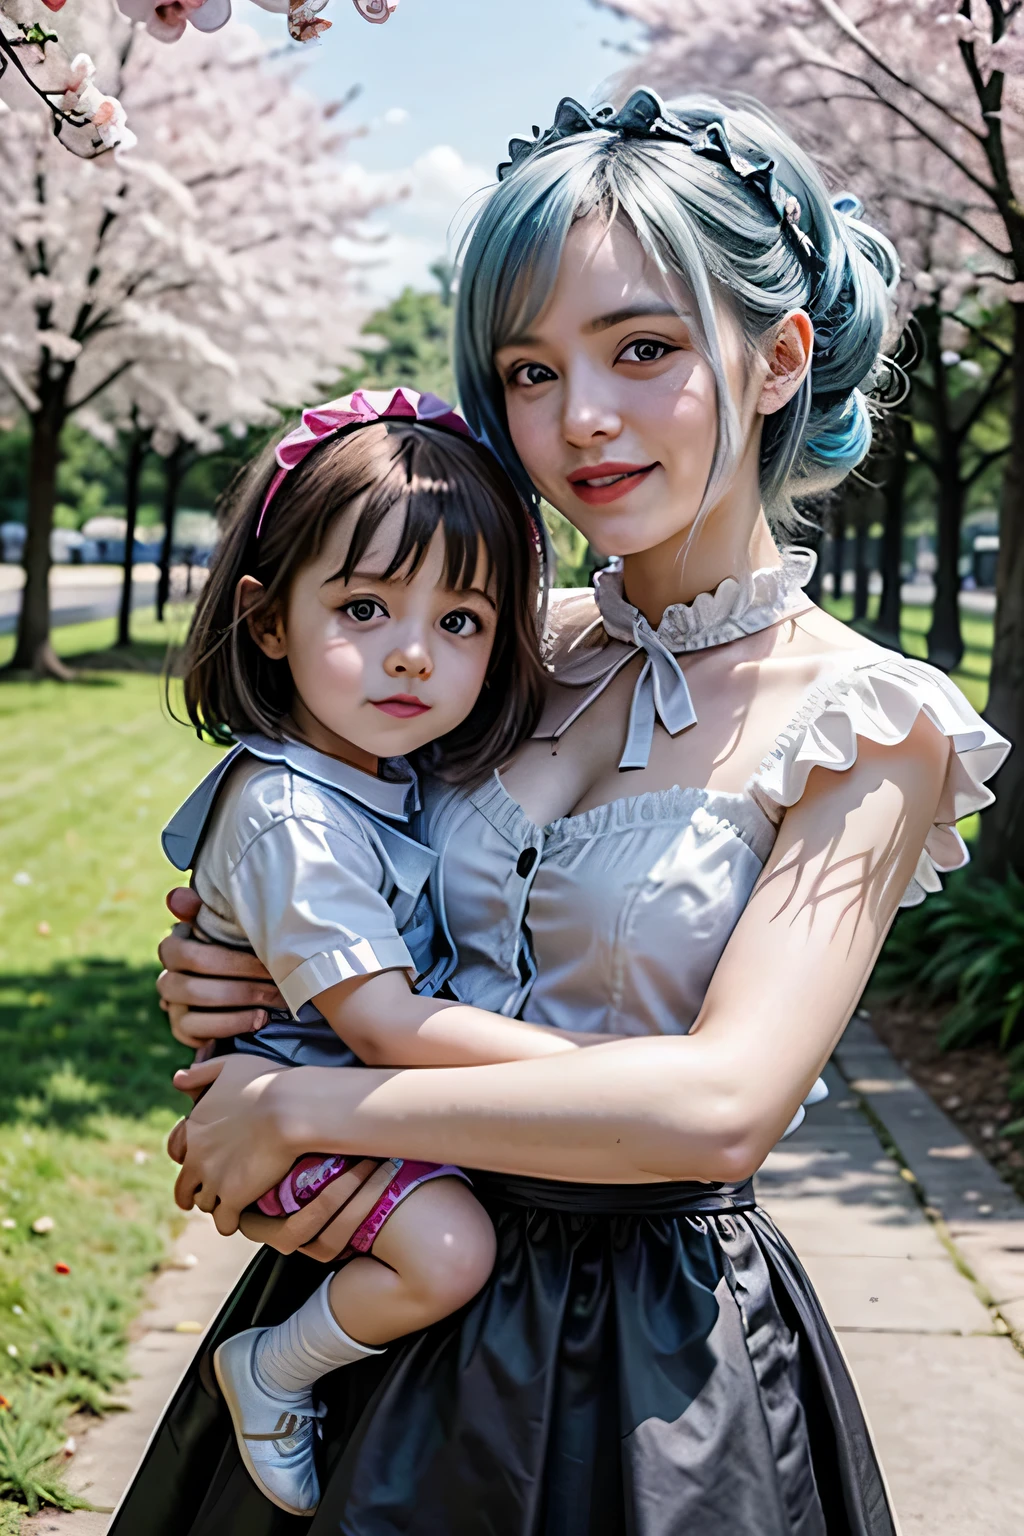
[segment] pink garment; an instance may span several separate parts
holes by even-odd
[[[265,1215],[280,1217],[295,1213],[313,1200],[349,1168],[363,1159],[335,1154],[308,1154],[298,1160],[278,1186],[264,1194],[256,1204]],[[438,1177],[457,1177],[469,1183],[468,1176],[453,1165],[438,1165],[419,1161],[395,1159],[396,1173],[386,1190],[352,1236],[347,1252],[369,1253],[378,1234],[393,1211],[415,1188]]]

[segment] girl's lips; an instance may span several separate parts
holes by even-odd
[[[568,476],[570,485],[577,496],[586,503],[592,505],[606,504],[621,498],[638,485],[656,468],[657,464],[638,465],[610,462],[574,472]]]
[[[411,695],[396,695],[380,701],[371,701],[376,708],[396,718],[412,718],[428,711],[432,707]]]

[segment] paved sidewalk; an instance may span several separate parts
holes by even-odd
[[[1024,1209],[987,1163],[904,1073],[866,1025],[855,1019],[836,1057],[845,1077],[832,1065],[826,1074],[831,1098],[810,1111],[803,1127],[769,1159],[758,1180],[759,1198],[793,1244],[808,1270],[857,1380],[905,1536],[1019,1536],[1024,1529],[1024,1468],[1020,1453],[1024,1408],[1024,1360],[1007,1331],[1013,1321],[985,1303],[993,1287],[973,1284],[954,1260],[978,1270],[996,1249],[1008,1263],[1024,1254]],[[922,1197],[938,1215],[943,1181],[953,1181],[969,1211],[988,1206],[991,1215],[967,1222],[959,1205],[949,1226],[924,1214]],[[901,1154],[903,1167],[886,1154],[862,1105],[864,1101]]]
[[[854,1020],[828,1074],[830,1099],[810,1112],[804,1126],[772,1155],[758,1179],[760,1199],[797,1247],[856,1375],[905,1536],[1019,1536],[1024,1529],[1024,1468],[1020,1454],[1024,1409],[1024,1360],[1008,1330],[1024,1327],[1024,1208],[945,1116],[913,1085],[863,1022]],[[205,1217],[191,1219],[176,1251],[180,1263],[190,1251],[199,1262],[160,1275],[131,1363],[143,1376],[131,1385],[131,1412],[109,1419],[81,1439],[71,1482],[98,1505],[111,1509],[139,1458],[164,1402],[199,1342],[199,1335],[174,1332],[178,1322],[208,1323],[253,1248],[242,1238],[225,1243]],[[25,1531],[102,1536],[110,1515],[82,1513],[70,1515],[45,1514],[25,1524]],[[903,1162],[887,1155],[871,1117],[875,1116]]]

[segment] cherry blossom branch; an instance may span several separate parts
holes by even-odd
[[[916,95],[955,124],[980,142],[983,136],[968,122],[963,119],[944,102],[913,80],[902,75],[890,65],[884,54],[864,35],[836,0],[817,0],[817,4],[840,30],[888,77],[902,88]]]

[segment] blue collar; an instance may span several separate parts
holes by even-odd
[[[257,734],[238,737],[238,744],[223,756],[171,818],[162,835],[162,845],[167,858],[178,870],[192,869],[201,839],[225,778],[240,756],[246,753],[264,762],[282,763],[302,777],[319,782],[391,822],[407,823],[420,806],[417,776],[403,757],[384,760],[383,767],[390,777],[379,778],[295,741],[278,742]]]

